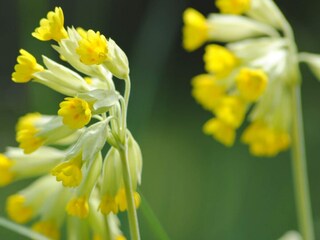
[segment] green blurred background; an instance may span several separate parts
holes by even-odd
[[[40,59],[42,53],[57,60],[57,54],[49,47],[51,43],[39,41],[31,37],[31,33],[38,24],[39,20],[56,6],[61,6],[65,14],[65,25],[81,26],[86,29],[99,30],[108,37],[112,37],[124,50],[129,58],[131,68],[132,92],[129,110],[129,127],[140,144],[144,158],[143,181],[140,189],[164,227],[171,239],[266,240],[278,239],[286,230],[297,229],[291,171],[290,155],[287,151],[274,158],[254,158],[249,155],[247,147],[237,141],[234,148],[227,148],[201,133],[202,124],[210,117],[210,113],[204,111],[190,96],[190,79],[203,71],[202,48],[190,54],[181,49],[181,16],[184,9],[190,5],[205,14],[215,11],[213,0],[195,0],[191,1],[179,0],[81,0],[77,1],[19,0],[10,1],[0,1],[1,48],[0,69],[0,151],[4,151],[6,145],[16,146],[14,128],[16,119],[25,113],[37,111],[47,114],[55,114],[59,103],[64,97],[44,87],[32,83],[23,85],[13,84],[10,79],[19,49],[23,48],[33,53]],[[302,91],[310,186],[314,217],[318,239],[320,239],[320,173],[319,151],[320,133],[318,125],[320,121],[319,96],[320,84],[303,65],[304,82]],[[314,0],[286,0],[277,2],[295,29],[299,49],[305,51],[320,52],[320,1]],[[0,215],[5,217],[4,206],[5,198],[29,183],[27,181],[15,183],[0,190]],[[142,239],[157,240],[140,211],[140,216]],[[0,227],[0,239],[26,239]]]

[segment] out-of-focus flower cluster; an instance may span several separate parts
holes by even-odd
[[[71,65],[75,71],[42,55],[44,66],[39,64],[34,56],[21,48],[11,79],[17,83],[36,82],[44,85],[66,96],[61,103],[56,115],[45,115],[38,113],[29,113],[20,118],[16,126],[16,138],[20,148],[10,147],[0,156],[0,186],[5,186],[15,181],[34,177],[38,177],[31,185],[8,197],[6,207],[7,214],[14,221],[21,224],[33,221],[32,229],[52,239],[60,239],[62,225],[66,222],[68,239],[103,239],[120,240],[125,239],[119,228],[118,211],[127,211],[127,200],[123,177],[123,165],[119,149],[126,149],[129,164],[130,180],[134,191],[141,182],[142,158],[139,146],[127,128],[126,117],[130,87],[128,59],[125,54],[112,39],[108,39],[99,32],[70,27],[64,29],[64,13],[58,6],[40,21],[40,25],[31,35],[42,41],[54,40],[57,44],[52,46],[59,54],[61,59]],[[125,81],[126,89],[123,95],[116,91],[113,80],[113,76]],[[102,156],[102,149],[107,143],[111,146],[106,156]],[[141,199],[138,193],[134,192],[134,200],[137,208]]]
[[[203,108],[213,113],[214,117],[206,122],[203,127],[204,133],[212,136],[218,141],[227,146],[232,146],[236,138],[236,131],[243,123],[247,114],[249,123],[241,136],[241,141],[249,146],[251,154],[258,156],[273,156],[286,149],[290,146],[291,138],[291,100],[290,90],[292,86],[299,83],[295,74],[296,60],[292,50],[295,45],[291,36],[286,35],[290,27],[281,12],[272,0],[216,0],[216,6],[221,12],[220,14],[212,13],[206,17],[196,10],[191,8],[186,9],[183,15],[184,24],[183,31],[183,46],[188,51],[193,51],[207,42],[218,42],[227,44],[219,44],[211,43],[206,46],[203,59],[206,72],[197,76],[192,79],[192,95]],[[301,54],[301,61],[305,61],[319,77],[320,57],[310,54]]]

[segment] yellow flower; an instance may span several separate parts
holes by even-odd
[[[249,101],[256,101],[264,92],[266,88],[268,81],[268,77],[263,70],[259,69],[256,69],[242,68],[236,78],[237,86],[243,98]]]
[[[107,41],[104,35],[100,34],[100,32],[99,31],[95,32],[92,30],[88,30],[86,36],[81,39],[78,43],[79,45],[77,49],[76,50],[77,53],[80,57],[80,61],[83,63],[88,65],[99,64],[103,63],[104,61],[108,59],[108,46]]]
[[[225,47],[214,44],[211,44],[206,46],[204,55],[205,67],[206,71],[213,73],[217,75],[217,77],[221,78],[226,76],[230,74],[233,69],[237,66],[238,62],[238,61],[235,55]]]
[[[216,140],[222,143],[227,146],[231,146],[234,144],[235,136],[235,131],[233,127],[227,124],[219,119],[215,118],[212,118],[204,124],[203,128],[203,132],[208,135],[212,135]]]
[[[117,214],[119,210],[118,211],[118,206],[115,200],[115,198],[107,194],[103,196],[102,195],[101,201],[99,207],[99,208],[102,214],[108,215],[110,212],[114,212],[112,213]]]
[[[252,0],[217,0],[216,3],[217,8],[219,9],[221,13],[228,14],[240,14],[244,13],[248,10],[250,9],[251,1]]]
[[[117,240],[126,240],[126,239],[123,235],[119,235],[114,239]]]
[[[89,213],[89,207],[87,199],[85,196],[81,196],[83,197],[74,198],[69,201],[66,207],[66,210],[69,215],[76,216],[80,218],[84,218],[88,217]]]
[[[47,41],[52,39],[56,41],[59,41],[68,37],[68,35],[64,27],[64,17],[62,9],[59,7],[55,7],[55,12],[51,11],[47,13],[47,18],[42,18],[40,21],[40,27],[36,28],[34,32],[33,31],[32,36],[42,41]]]
[[[18,131],[16,136],[16,140],[19,144],[19,147],[24,150],[24,153],[27,154],[31,153],[38,149],[38,148],[44,144],[45,140],[46,139],[42,137],[38,137],[37,134],[40,131],[34,127],[28,127],[28,128]]]
[[[80,155],[68,161],[61,163],[54,168],[51,172],[53,176],[56,176],[56,180],[62,182],[63,186],[68,187],[76,187],[80,185],[82,178],[82,173],[81,169],[82,165],[81,153]]]
[[[251,154],[258,156],[266,156],[271,157],[276,155],[280,152],[285,150],[289,147],[290,143],[290,138],[289,134],[285,131],[281,130],[277,130],[273,128],[262,122],[253,122],[244,132],[242,136],[242,141],[249,145]]]
[[[213,110],[217,103],[225,94],[225,87],[217,83],[216,79],[213,75],[207,74],[202,74],[197,76],[192,79],[192,96],[195,98],[198,103],[202,105],[205,109],[209,110]]]
[[[24,196],[19,194],[16,194],[9,196],[6,203],[6,210],[8,214],[11,219],[18,223],[25,223],[30,220],[33,216],[34,212],[32,208],[26,204],[26,200]]]
[[[10,170],[13,164],[13,162],[8,158],[5,155],[1,154],[0,155],[0,187],[3,186],[10,184],[13,181],[14,175]]]
[[[12,80],[17,83],[24,83],[28,82],[33,78],[33,74],[37,72],[43,71],[45,69],[40,65],[39,65],[33,55],[32,55],[25,50],[24,49],[20,49],[20,54],[22,54],[17,57],[17,63],[14,68],[15,72],[12,73]]]
[[[127,204],[126,193],[124,188],[121,188],[118,192],[115,199],[119,207],[119,210],[122,211],[122,212],[127,210]],[[137,209],[140,205],[141,201],[140,195],[136,192],[134,192],[133,194],[134,196],[134,200],[135,206]]]
[[[241,124],[242,123],[245,116],[246,109],[246,105],[245,104],[239,97],[235,96],[226,96],[221,100],[217,106],[214,111],[218,118],[234,128],[238,128]]]
[[[189,8],[184,11],[183,16],[184,25],[183,30],[183,47],[188,51],[192,51],[198,48],[205,42],[208,40],[208,34],[209,28],[205,17],[200,13],[194,9],[193,8]]]
[[[21,117],[20,117],[16,125],[16,131],[19,131],[25,129],[33,128],[35,126],[35,122],[41,118],[41,114],[39,113],[29,113],[25,115]]]
[[[64,101],[60,103],[60,108],[57,114],[63,118],[63,123],[72,129],[78,129],[83,127],[90,122],[91,118],[91,111],[89,105],[86,101],[76,97],[75,98],[67,97]]]
[[[60,232],[57,226],[54,222],[49,220],[44,220],[46,221],[41,221],[37,222],[32,226],[32,230],[33,230],[51,239],[56,240],[60,239]]]

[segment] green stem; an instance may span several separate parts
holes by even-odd
[[[307,163],[305,151],[304,133],[303,124],[300,87],[301,85],[301,74],[299,68],[299,63],[297,45],[296,47],[293,30],[290,25],[282,14],[282,21],[284,34],[288,40],[289,44],[289,50],[288,61],[291,67],[291,72],[287,73],[292,77],[292,83],[290,87],[291,95],[291,107],[293,123],[292,124],[292,166],[293,178],[295,193],[297,214],[300,234],[301,233],[303,240],[315,240],[311,205],[308,180],[307,167]]]
[[[304,240],[315,240],[314,234],[312,214],[310,199],[309,190],[305,149],[304,136],[301,103],[300,86],[298,85],[292,87],[292,109],[293,113],[292,144],[292,166],[294,182],[296,199],[296,203],[298,219],[300,231]]]
[[[127,140],[125,140],[125,145],[122,146],[119,150],[120,155],[122,163],[122,167],[124,184],[126,196],[128,214],[128,218],[129,222],[131,239],[134,240],[140,240],[140,236],[139,229],[138,220],[135,205],[133,191],[133,189],[131,181],[128,158],[128,149]]]
[[[32,239],[39,240],[49,240],[48,238],[40,234],[33,231],[26,227],[19,225],[8,220],[4,218],[0,217],[0,226],[2,226],[15,232],[21,235]]]

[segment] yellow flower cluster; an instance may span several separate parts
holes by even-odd
[[[243,123],[248,113],[250,123],[240,139],[245,143],[249,145],[250,151],[254,156],[273,156],[287,149],[290,144],[290,133],[291,121],[287,114],[290,107],[290,98],[288,93],[290,78],[290,65],[288,61],[288,55],[289,47],[286,40],[278,31],[279,23],[274,21],[280,17],[279,13],[269,4],[270,9],[261,1],[239,0],[217,0],[216,5],[222,14],[210,14],[207,18],[192,8],[186,9],[183,15],[184,24],[183,31],[183,46],[188,51],[192,51],[198,48],[206,42],[216,41],[228,43],[224,45],[211,43],[206,46],[203,58],[206,72],[192,78],[192,95],[201,106],[212,113],[214,117],[206,122],[203,127],[204,133],[212,136],[218,141],[227,146],[232,146],[236,138],[236,131]],[[262,13],[270,10],[268,14]]]
[[[136,205],[130,209],[140,206],[140,197],[136,190],[141,181],[142,159],[140,148],[127,128],[126,117],[130,87],[129,67],[126,55],[112,39],[108,39],[98,31],[69,28],[64,28],[64,15],[61,7],[56,7],[54,11],[50,11],[45,18],[41,19],[40,25],[31,35],[42,41],[55,40],[57,45],[53,46],[63,60],[69,63],[74,70],[43,56],[43,66],[38,63],[34,56],[21,48],[11,79],[17,83],[26,83],[30,81],[42,84],[65,96],[56,115],[46,115],[38,113],[29,113],[21,117],[16,126],[16,138],[20,148],[10,147],[0,156],[0,186],[5,186],[15,181],[28,178],[39,177],[31,185],[8,197],[6,207],[7,214],[14,221],[21,224],[36,220],[31,229],[53,239],[60,239],[64,221],[68,221],[67,231],[77,240],[84,231],[93,239],[125,239],[119,228],[119,221],[116,215],[119,211],[128,211],[133,198]],[[123,80],[126,86],[123,95],[115,89],[113,76]],[[110,146],[108,154],[103,158],[102,151],[107,142]],[[129,186],[134,193],[132,197],[125,194]],[[84,227],[83,231],[78,231],[79,224]],[[127,154],[123,157],[123,151]]]

